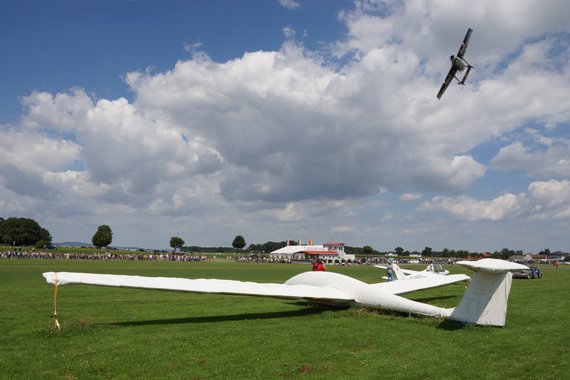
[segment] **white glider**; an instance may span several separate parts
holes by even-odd
[[[404,269],[400,267],[396,264],[392,264],[395,280],[405,280],[423,278],[434,276],[447,275],[449,274],[449,271],[445,270],[441,265],[437,264],[429,264],[425,269],[421,271],[417,271],[409,269]],[[387,269],[387,266],[379,265],[374,265],[374,267],[385,269]],[[385,276],[382,278],[387,279],[387,277]]]
[[[342,305],[350,304],[450,319],[471,324],[499,326],[505,326],[507,302],[512,280],[512,271],[523,269],[524,265],[493,259],[485,259],[475,262],[463,261],[457,263],[473,269],[475,273],[465,294],[458,307],[449,309],[410,300],[399,295],[417,290],[442,286],[470,277],[462,275],[436,276],[411,280],[368,284],[345,275],[332,272],[307,272],[294,276],[283,284],[246,282],[229,280],[207,279],[192,279],[64,272],[47,272],[42,274],[48,282],[57,286],[69,284],[82,284],[213,293],[265,296],[284,298],[305,299]]]

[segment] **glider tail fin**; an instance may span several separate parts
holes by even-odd
[[[466,292],[459,305],[451,312],[450,319],[466,323],[480,325],[505,326],[508,299],[512,282],[512,271],[528,268],[523,265],[495,259],[484,259],[477,261],[461,261],[456,263],[467,267],[475,271]]]
[[[393,264],[393,266],[394,276],[396,280],[402,280],[406,278],[406,276],[402,270],[397,264]]]

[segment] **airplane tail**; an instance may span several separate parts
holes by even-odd
[[[497,326],[504,326],[506,318],[507,306],[508,299],[512,282],[512,275],[511,271],[515,271],[529,268],[523,265],[502,260],[488,258],[477,261],[459,261],[457,264],[467,267],[475,271],[467,290],[459,305],[451,312],[450,319],[471,324]]]
[[[406,276],[405,274],[400,267],[396,264],[393,264],[392,263],[395,280],[402,280],[406,278]]]

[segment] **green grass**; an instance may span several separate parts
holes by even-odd
[[[338,310],[297,301],[255,297],[215,295],[87,286],[62,286],[58,292],[58,316],[62,326],[61,335],[53,328],[53,287],[47,284],[40,273],[47,271],[75,271],[197,278],[223,278],[264,282],[282,282],[308,268],[304,266],[279,264],[245,264],[222,262],[203,263],[0,260],[0,378],[12,379],[171,378],[175,379],[278,378],[396,378],[479,379],[528,378],[552,379],[565,378],[570,372],[569,352],[570,332],[568,328],[570,269],[545,267],[543,280],[513,280],[506,328],[488,328],[467,326],[425,317],[416,317],[356,308]],[[463,294],[464,285],[456,284],[444,288],[413,293],[410,298],[448,307],[456,305]],[[367,266],[328,268],[370,282],[377,282],[383,271]],[[451,267],[454,272],[469,273],[457,267]]]

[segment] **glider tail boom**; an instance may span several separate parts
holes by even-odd
[[[467,70],[463,78],[459,84],[464,85],[465,85],[465,82],[472,68],[471,64],[470,66],[469,64],[467,67]]]

